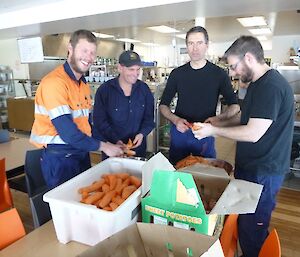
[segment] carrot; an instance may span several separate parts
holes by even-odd
[[[109,204],[109,208],[110,206],[112,210],[113,211],[118,208],[119,205],[117,203],[112,202]]]
[[[117,203],[119,205],[120,205],[124,202],[124,198],[123,200],[120,195],[115,195],[117,196],[113,197],[112,202]]]
[[[140,187],[142,183],[140,179],[138,177],[134,176],[130,176],[129,179],[130,177],[130,181],[132,185],[136,186],[136,188],[139,188]]]
[[[92,204],[98,201],[104,196],[104,192],[96,192],[92,194],[83,200],[84,203],[88,204]]]
[[[124,172],[122,173],[116,173],[115,175],[123,180],[127,179],[130,175],[128,173]]]
[[[128,149],[124,149],[124,153],[128,156],[132,156],[136,155],[136,152],[132,150]]]
[[[103,208],[103,210],[110,211],[112,211],[112,208],[109,206],[107,206]]]
[[[122,185],[122,179],[118,177],[117,176],[117,180],[116,187],[113,189],[116,189]]]
[[[131,149],[133,147],[133,143],[131,139],[129,137],[129,139],[126,145],[127,149]]]
[[[103,174],[102,177],[105,181],[105,183],[109,185],[109,177],[108,179],[109,174]]]
[[[111,201],[113,197],[116,193],[116,191],[114,190],[107,192],[104,196],[99,203],[99,205],[98,206],[102,208],[106,207]]]
[[[105,181],[104,179],[100,179],[100,180],[95,183],[94,183],[91,185],[84,187],[81,188],[77,191],[82,194],[84,191],[88,193],[94,191],[98,190],[104,183]]]
[[[128,178],[124,181],[123,182],[120,186],[116,187],[116,193],[120,195],[121,195],[122,191],[125,187],[129,186],[130,182],[130,178]]]
[[[201,129],[201,126],[194,124],[192,128],[193,131],[196,131]]]
[[[113,174],[111,174],[107,176],[109,181],[109,184],[110,188],[108,189],[112,190],[115,189],[115,188],[117,184],[117,177]]]
[[[103,184],[102,186],[102,190],[105,194],[106,193],[111,190],[109,190],[110,188],[111,187],[107,184]]]
[[[88,197],[89,195],[89,193],[85,191],[83,191],[82,194],[82,200]]]
[[[124,199],[126,199],[137,189],[136,186],[132,185],[130,186],[128,186],[123,189],[122,194],[122,199],[126,200]]]
[[[195,131],[201,129],[201,126],[197,125],[194,123],[188,123],[187,126],[193,131]]]

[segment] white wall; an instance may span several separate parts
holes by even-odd
[[[288,62],[289,62],[289,50],[292,46],[294,48],[297,53],[297,50],[300,46],[300,35],[290,35],[288,36],[274,36],[273,39],[273,46],[271,55],[272,59],[272,63],[278,63],[282,64]]]
[[[228,49],[233,42],[226,42],[218,43],[210,42],[208,50],[208,54],[209,56],[218,57],[222,57],[227,49]]]
[[[6,40],[0,40],[0,47],[1,51],[0,58],[0,64],[8,66],[12,69],[13,69],[15,79],[29,79],[28,64],[21,64],[20,59],[17,42],[17,39],[8,39]]]
[[[19,79],[29,79],[29,73],[28,64],[21,64],[20,59],[17,42],[17,39],[8,39],[6,40],[0,40],[0,47],[1,51],[0,56],[0,64],[2,65],[9,66],[13,71],[14,81],[16,93],[17,96],[22,96],[24,95],[24,91],[22,87],[18,82]]]

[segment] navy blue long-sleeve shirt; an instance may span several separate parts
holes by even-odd
[[[139,80],[134,84],[132,86],[131,96],[126,96],[121,88],[117,77],[106,82],[98,88],[95,97],[95,102],[93,112],[93,124],[92,133],[94,138],[115,143],[119,140],[122,140],[126,144],[129,138],[133,139],[137,134],[142,133],[144,136],[144,140],[154,127],[154,98],[147,84]]]

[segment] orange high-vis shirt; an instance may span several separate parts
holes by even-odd
[[[66,72],[63,65],[61,65],[55,69],[43,78],[37,90],[35,98],[35,118],[31,133],[30,141],[38,147],[48,146],[46,144],[66,144],[58,134],[51,120],[63,115],[68,114],[72,116],[74,122],[80,131],[89,136],[91,136],[91,128],[88,120],[90,111],[92,107],[89,85],[80,80],[80,82],[72,79]]]

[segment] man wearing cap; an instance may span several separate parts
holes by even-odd
[[[140,73],[141,63],[140,57],[136,52],[130,51],[124,51],[119,58],[118,70],[119,76],[106,82],[98,88],[95,96],[95,100],[93,116],[93,127],[92,132],[94,138],[115,143],[122,145],[127,143],[130,138],[133,142],[136,156],[145,157],[146,153],[146,136],[151,132],[154,127],[154,98],[148,86],[142,81],[138,79]],[[104,153],[103,159],[108,158]]]

